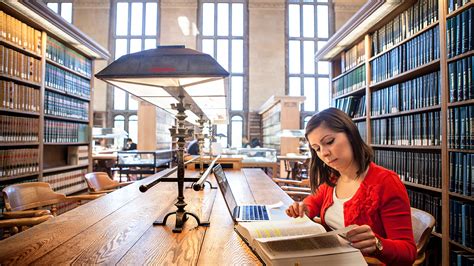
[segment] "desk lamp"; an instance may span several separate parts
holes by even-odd
[[[201,222],[198,216],[184,209],[186,205],[183,191],[185,182],[196,182],[200,178],[184,178],[184,155],[185,137],[192,135],[192,130],[186,129],[184,121],[186,120],[194,124],[199,120],[222,121],[227,119],[226,106],[227,102],[224,78],[230,74],[218,64],[210,55],[186,48],[181,46],[160,46],[156,48],[122,56],[94,76],[141,99],[157,106],[175,115],[177,120],[177,127],[173,126],[170,130],[172,137],[177,139],[178,148],[177,157],[177,178],[163,178],[153,181],[153,185],[161,181],[178,183],[178,195],[176,204],[177,210],[166,215],[162,221],[157,220],[153,224],[164,225],[170,215],[176,214],[176,225],[172,232],[181,232],[189,214],[196,219],[199,225],[208,226],[210,222]]]

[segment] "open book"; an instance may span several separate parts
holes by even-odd
[[[348,242],[342,237],[352,227],[348,227],[335,231],[327,232],[323,226],[312,221],[306,217],[302,218],[274,221],[250,222],[240,222],[234,227],[237,232],[257,254],[266,265],[315,265],[316,262],[320,265],[367,265],[360,251],[350,246]]]

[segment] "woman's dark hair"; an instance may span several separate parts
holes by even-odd
[[[368,167],[373,158],[373,150],[363,141],[357,128],[348,115],[342,111],[336,108],[328,108],[316,114],[309,120],[305,130],[305,136],[309,144],[308,136],[311,132],[323,124],[328,128],[336,132],[344,132],[347,136],[351,145],[354,157],[354,159],[358,165],[357,176],[359,177]],[[315,150],[310,146],[311,156],[309,174],[312,191],[315,191],[320,185],[325,183],[331,186],[335,186],[331,179],[340,177],[340,173],[334,169],[326,165],[317,155]]]

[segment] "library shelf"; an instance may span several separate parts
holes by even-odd
[[[40,116],[40,114],[39,112],[35,112],[23,111],[14,109],[0,108],[0,113],[9,113],[18,115],[24,115],[38,117]]]
[[[5,39],[0,39],[0,45],[4,45],[8,47],[9,48],[13,48],[13,49],[22,53],[26,55],[34,57],[37,59],[41,59],[42,57],[41,55],[34,52],[26,49],[12,42]]]
[[[35,146],[39,145],[39,142],[0,142],[0,145],[5,147],[9,147],[9,146],[13,147],[24,146]]]
[[[386,145],[374,144],[370,144],[370,146],[374,148],[398,149],[415,150],[441,150],[441,146],[422,146],[404,145]]]
[[[58,167],[49,168],[43,169],[43,173],[47,173],[58,172],[64,171],[77,169],[84,168],[89,166],[89,164],[82,164],[80,165],[70,165]]]
[[[450,190],[449,195],[451,196],[466,200],[474,202],[474,196],[470,196],[464,195],[458,193],[452,192]]]
[[[404,111],[393,113],[384,114],[380,115],[375,115],[370,117],[372,121],[372,119],[378,119],[390,117],[395,117],[400,116],[413,114],[417,113],[421,113],[429,111],[439,110],[441,109],[441,105],[436,105],[434,106],[433,106]]]
[[[69,97],[71,97],[86,101],[90,101],[90,98],[87,97],[74,94],[68,92],[53,88],[49,86],[45,85],[45,89],[49,91],[50,91],[65,95]]]
[[[406,71],[395,76],[376,83],[369,84],[371,91],[385,87],[387,87],[399,83],[427,74],[434,71],[439,70],[440,66],[440,59],[436,59],[426,64],[420,66],[416,68]]]
[[[473,6],[474,6],[474,2],[470,1],[452,12],[447,14],[446,17],[446,19],[448,19],[457,15],[468,9]]]
[[[31,173],[27,173],[19,175],[12,176],[8,177],[0,177],[0,182],[12,180],[18,179],[26,177],[35,176],[39,175],[39,172],[33,172]]]
[[[72,145],[70,146],[74,145],[79,146],[84,145],[88,145],[91,143],[87,142],[62,142],[64,143],[58,142],[45,142],[44,145],[55,146],[61,146]]]
[[[450,149],[449,147],[448,152],[454,152],[469,153],[474,153],[474,150],[470,149]]]
[[[347,70],[339,75],[333,78],[332,81],[335,81],[348,74],[359,67],[360,67],[365,64],[365,61],[362,62],[353,67],[348,70]]]
[[[451,240],[449,240],[450,243],[462,249],[471,253],[474,253],[474,248],[470,248],[463,245],[455,241]]]
[[[24,84],[30,86],[38,87],[38,88],[42,86],[40,85],[42,84],[27,80],[17,77],[3,73],[0,73],[0,78],[3,78],[8,79],[15,82]]]
[[[474,99],[470,99],[470,100],[461,101],[457,102],[452,102],[447,104],[448,107],[452,107],[468,105],[473,105],[474,103]]]
[[[390,48],[385,50],[370,58],[369,61],[370,62],[381,56],[394,49],[413,39],[427,31],[433,28],[437,25],[439,24],[439,20],[432,23],[416,33],[407,38],[400,42],[394,45]]]
[[[434,236],[438,237],[438,238],[442,239],[442,235],[441,234],[436,232],[434,232],[430,233]]]
[[[349,96],[361,94],[361,95],[366,93],[365,92],[366,87],[364,84],[364,86],[360,88],[346,93],[338,96],[333,96],[333,100],[335,100],[341,98],[347,97]]]
[[[449,64],[450,63],[467,57],[472,56],[474,55],[474,50],[472,50],[467,52],[466,52],[451,58],[447,59],[447,63]]]
[[[366,120],[366,116],[361,116],[363,117],[352,118],[352,121],[355,122],[365,121]]]
[[[89,122],[88,120],[84,120],[75,118],[65,117],[60,116],[50,115],[45,114],[44,116],[45,118],[59,120],[68,121],[80,123],[84,123],[88,124]]]
[[[439,188],[437,188],[429,186],[419,184],[406,181],[402,181],[402,183],[408,186],[413,187],[420,188],[422,189],[431,191],[440,193],[443,191]]]
[[[49,64],[53,65],[59,68],[69,72],[77,76],[79,76],[85,79],[89,80],[92,78],[86,75],[71,69],[63,65],[52,60],[48,58],[46,58],[46,62]]]

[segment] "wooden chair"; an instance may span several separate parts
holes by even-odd
[[[295,180],[278,178],[273,178],[273,181],[279,185],[281,189],[287,193],[292,199],[296,201],[300,201],[311,194],[311,189],[309,186],[309,181],[308,179],[300,181],[299,180]]]
[[[422,265],[426,258],[426,248],[428,245],[429,240],[435,224],[435,218],[430,214],[424,211],[415,208],[411,208],[412,228],[413,226],[414,239],[417,249],[417,257],[413,265]],[[376,259],[369,257],[365,257],[366,261],[369,265],[381,265],[382,263]]]
[[[125,186],[130,184],[134,182],[121,182],[121,183],[115,180],[112,180],[107,173],[103,172],[93,172],[85,175],[85,179],[89,189],[90,193],[94,194],[95,193],[106,193],[111,192],[118,188],[122,186]]]
[[[35,210],[33,211],[22,211],[4,212],[1,220],[0,221],[0,228],[2,232],[0,239],[3,239],[25,230],[28,228],[46,221],[54,217],[48,210]]]
[[[3,189],[3,193],[5,204],[5,208],[8,212],[15,211],[21,211],[45,208],[49,207],[52,215],[57,216],[57,209],[56,205],[60,203],[72,202],[76,202],[79,204],[84,200],[89,201],[97,198],[105,194],[68,196],[60,193],[54,192],[49,183],[43,182],[32,182],[28,183],[24,183],[11,185]]]

